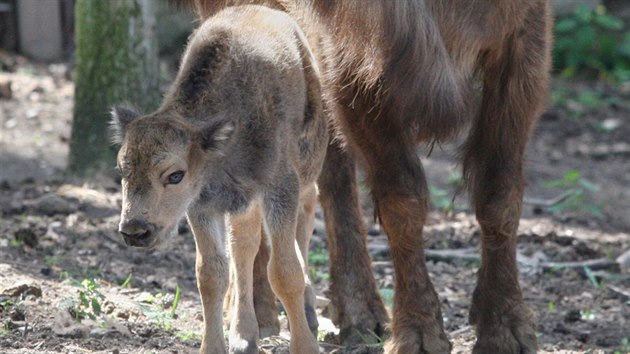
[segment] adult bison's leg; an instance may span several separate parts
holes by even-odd
[[[389,238],[391,255],[395,270],[395,290],[391,337],[385,347],[385,352],[389,354],[450,353],[450,344],[443,330],[442,318],[439,301],[428,274],[424,257],[422,233],[428,207],[428,190],[422,166],[415,152],[413,141],[402,134],[389,135],[398,139],[388,139],[386,144],[377,144],[378,138],[368,145],[373,148],[363,148],[368,166],[368,173],[373,195],[381,223]]]
[[[472,200],[482,232],[482,260],[478,275],[478,282],[473,297],[470,320],[476,328],[478,339],[473,353],[535,353],[537,346],[533,316],[524,304],[519,284],[516,257],[516,234],[520,216],[523,191],[522,167],[524,150],[531,128],[543,105],[547,93],[550,41],[548,33],[550,27],[547,11],[543,4],[537,9],[533,10],[518,31],[486,58],[484,64],[484,85],[481,111],[465,147],[464,168],[471,191]]]
[[[343,100],[345,110],[341,120],[343,130],[350,144],[360,155],[365,165],[368,182],[371,188],[377,214],[390,242],[390,252],[395,270],[395,290],[391,328],[392,333],[385,346],[385,352],[389,354],[442,354],[450,352],[450,344],[443,330],[441,311],[437,295],[429,278],[423,251],[423,229],[428,207],[428,191],[423,169],[415,150],[415,136],[408,123],[386,110],[370,110],[372,100],[349,90],[345,97],[350,97],[347,104]]]
[[[357,192],[355,164],[354,159],[335,142],[330,142],[325,161],[318,183],[320,190],[319,198],[324,212],[330,257],[331,291],[331,299],[336,311],[335,323],[340,327],[340,334],[345,343],[360,342],[369,331],[381,334],[387,321],[387,314],[378,292],[374,277],[371,270],[371,261],[367,252],[366,241],[367,230],[364,224]]]

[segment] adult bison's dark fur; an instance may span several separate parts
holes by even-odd
[[[546,102],[549,77],[551,17],[548,0],[339,0],[181,0],[195,7],[199,16],[204,19],[225,6],[244,3],[257,3],[286,11],[301,24],[324,72],[324,103],[334,135],[319,182],[321,203],[325,213],[331,258],[332,297],[343,337],[353,336],[356,331],[381,330],[387,315],[377,294],[365,245],[365,231],[357,199],[354,156],[363,164],[375,203],[378,216],[389,238],[396,275],[394,306],[390,338],[384,350],[388,353],[448,353],[450,345],[443,330],[439,302],[428,276],[423,253],[422,231],[429,200],[423,169],[415,151],[416,144],[442,142],[469,126],[468,138],[461,148],[464,172],[475,211],[482,230],[482,261],[469,319],[479,335],[474,353],[534,353],[537,346],[532,315],[523,302],[518,280],[515,245],[523,192],[523,154],[532,126]]]

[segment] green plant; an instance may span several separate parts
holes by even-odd
[[[144,315],[155,321],[159,328],[166,332],[171,331],[173,322],[176,317],[176,313],[179,302],[180,301],[181,293],[179,286],[177,286],[175,292],[174,298],[170,306],[170,310],[168,310],[163,300],[164,295],[161,293],[156,293],[143,301],[147,303],[151,305],[151,307],[140,303],[139,305]]]
[[[120,284],[120,287],[125,288],[129,288],[131,283],[132,278],[132,274],[129,274],[127,278]]]
[[[434,207],[441,211],[445,212],[449,212],[454,209],[453,200],[449,197],[449,193],[447,190],[432,186],[429,186],[430,198],[432,203]]]
[[[605,7],[600,5],[593,9],[583,6],[578,6],[572,15],[558,19],[555,26],[555,34],[554,61],[562,76],[571,77],[580,72],[595,73],[599,78],[610,81],[625,81],[630,79],[630,32],[624,32],[625,25],[622,20],[607,13]]]
[[[15,305],[15,301],[11,298],[7,298],[0,301],[0,311],[4,311],[8,309],[12,306]]]
[[[187,342],[185,341],[190,341],[197,340],[201,339],[201,335],[197,332],[189,331],[179,331],[174,335],[182,341]]]
[[[589,310],[580,310],[580,316],[583,321],[585,321],[594,320],[595,318],[596,317],[594,313]]]
[[[329,256],[328,252],[325,248],[321,247],[317,247],[310,250],[309,249],[308,260],[310,268],[310,273],[311,279],[315,282],[322,280],[328,280],[330,277],[327,272],[319,272],[317,267],[321,267],[329,265]]]
[[[601,211],[599,207],[588,201],[599,189],[596,185],[583,177],[579,171],[575,170],[571,170],[564,174],[563,179],[558,179],[549,181],[544,184],[545,188],[563,189],[566,196],[563,200],[551,206],[545,208],[552,213],[558,213],[567,210],[584,210],[594,215],[600,215]]]
[[[313,268],[310,268],[310,277],[312,281],[316,283],[322,280],[326,281],[330,280],[330,274],[327,272],[322,272],[318,271],[315,267],[311,267]]]
[[[384,302],[387,307],[391,308],[393,307],[394,291],[393,289],[384,288],[379,290],[379,293]]]
[[[461,188],[464,182],[462,174],[458,172],[453,172],[448,175],[447,180],[447,184],[450,186],[454,188]]]
[[[583,268],[584,273],[592,285],[597,288],[604,288],[605,286],[605,282],[603,278],[600,282],[594,273],[589,267],[585,266]]]
[[[319,247],[317,247],[309,251],[308,256],[309,265],[314,266],[324,266],[328,264],[329,264],[329,256],[328,252],[325,248]]]
[[[24,242],[18,239],[10,239],[9,241],[9,245],[14,248],[20,247],[23,243]]]
[[[614,354],[625,354],[630,353],[630,340],[626,337],[621,340],[620,346],[619,350],[614,352]]]
[[[78,322],[87,317],[94,320],[101,315],[101,303],[106,297],[97,289],[101,286],[93,279],[83,279],[81,282],[73,281],[74,285],[80,288],[77,292],[77,298],[67,297],[62,301],[62,307],[66,308]]]
[[[555,312],[557,310],[557,306],[555,302],[554,301],[550,301],[549,303],[548,301],[548,311],[551,312]]]

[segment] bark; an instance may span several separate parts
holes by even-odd
[[[145,111],[156,109],[159,99],[159,70],[155,29],[154,4],[152,0],[78,0],[76,4],[76,46],[75,103],[68,169],[70,173],[82,176],[89,175],[105,167],[111,167],[114,162],[114,149],[110,144],[107,134],[107,128],[109,123],[111,106],[123,102],[128,102]]]

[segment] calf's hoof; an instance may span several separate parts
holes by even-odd
[[[384,346],[384,354],[449,354],[451,351],[451,345],[442,329],[438,327],[432,330],[422,332],[420,328],[412,328],[396,331]]]
[[[476,325],[477,341],[473,349],[473,354],[501,353],[502,354],[536,354],[538,347],[535,329],[535,322],[533,313],[522,303],[514,307],[506,313],[499,315],[488,315],[489,311],[483,315],[471,308],[471,324]]]
[[[258,354],[259,352],[258,347],[256,341],[252,340],[238,340],[230,338],[229,349],[229,354]]]

